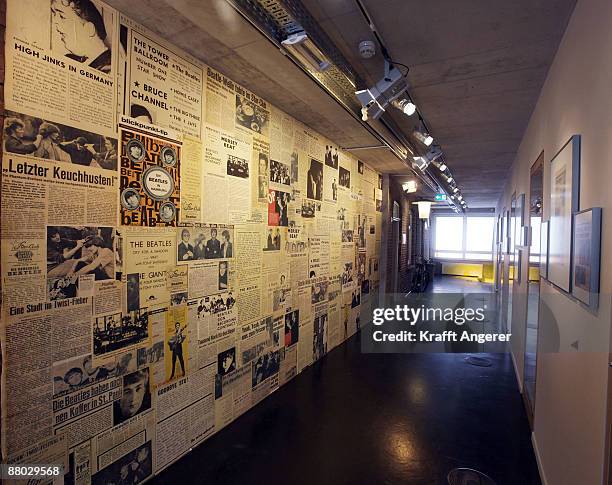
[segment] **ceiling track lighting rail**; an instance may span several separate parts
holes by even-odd
[[[414,169],[411,162],[417,151],[417,144],[405,137],[392,118],[382,117],[375,122],[367,122],[363,120],[362,105],[355,97],[356,86],[365,86],[364,82],[317,22],[299,0],[226,0],[237,12],[307,75],[328,95],[386,148],[411,169],[422,182],[434,192],[445,190],[443,185],[429,173]],[[376,28],[360,0],[356,0],[379,44],[384,58],[389,61],[386,75],[394,78],[398,87],[405,86],[404,90],[398,89],[387,100],[387,104],[399,110],[407,116],[418,115],[423,131],[429,134],[427,126],[407,91],[406,77],[408,66],[392,61]],[[404,73],[396,66],[405,67]]]
[[[458,203],[451,197],[452,189],[451,184],[455,182],[449,171],[444,174],[440,173],[448,170],[446,163],[437,164],[444,167],[438,175],[429,166],[443,154],[440,147],[434,145],[434,139],[428,126],[408,92],[408,84],[405,80],[410,67],[393,60],[377,27],[362,0],[354,0],[357,6],[379,45],[385,62],[385,72],[383,78],[374,86],[368,89],[358,90],[355,94],[362,104],[362,119],[366,120],[371,116],[375,118],[381,117],[387,105],[391,105],[408,116],[417,115],[420,126],[412,132],[412,137],[423,147],[429,150],[423,155],[414,152],[411,166],[414,173],[421,178],[422,173],[428,175],[432,182],[438,186],[434,191],[437,192],[441,190],[447,194],[447,203],[459,210],[463,210],[464,206]],[[402,76],[396,66],[405,67],[406,71]]]
[[[300,0],[226,0],[241,16],[255,28],[273,45],[287,55],[289,59],[308,76],[366,130],[397,157],[404,161],[406,157],[406,150],[402,141],[361,120],[360,106],[354,95],[355,85],[364,83],[357,74],[353,72],[348,63],[311,16],[301,4]],[[281,43],[295,33],[305,33],[318,49],[331,61],[331,65],[322,72],[317,72],[289,52]],[[321,37],[327,39],[327,44],[322,44]]]

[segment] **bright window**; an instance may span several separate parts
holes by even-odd
[[[492,257],[491,253],[472,253],[466,252],[465,255],[465,259],[470,260],[476,260],[483,261],[490,260]]]
[[[541,227],[541,217],[532,215],[530,218],[531,230],[530,262],[535,263],[540,263],[540,249]]]
[[[472,252],[476,251],[481,252],[491,252],[493,244],[494,224],[494,217],[468,217],[466,219],[466,251]]]
[[[435,218],[436,228],[435,249],[438,251],[462,251],[463,243],[463,221],[461,217],[447,217],[441,216]]]
[[[495,226],[495,217],[486,215],[460,216],[452,216],[440,215],[433,218],[435,235],[434,244],[434,257],[442,259],[471,260],[485,261],[492,260],[493,252],[493,242]]]

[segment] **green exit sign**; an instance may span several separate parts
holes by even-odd
[[[446,201],[447,199],[447,198],[446,194],[438,193],[439,194],[435,194],[435,201]]]

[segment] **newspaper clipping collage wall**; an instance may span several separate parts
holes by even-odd
[[[366,165],[227,77],[187,55],[101,1],[7,0],[5,115],[2,167],[2,319],[3,347],[2,455],[10,463],[63,463],[66,484],[141,483],[237,418],[357,331],[361,312],[377,293],[382,199],[379,175]]]

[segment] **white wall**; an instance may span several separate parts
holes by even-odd
[[[612,4],[609,0],[579,0],[567,28],[522,141],[503,195],[498,204],[498,213],[504,206],[509,208],[512,192],[528,194],[530,166],[544,149],[544,221],[549,218],[550,160],[574,133],[582,136],[581,163],[580,208],[603,207],[601,298],[599,311],[594,315],[545,281],[541,286],[540,336],[537,375],[534,438],[544,479],[548,485],[594,485],[604,483],[606,430],[609,426],[606,422],[608,383],[608,352],[610,343],[612,276],[611,265],[612,245]],[[526,303],[526,283],[515,289],[522,297],[514,298],[512,330],[517,338],[512,344],[519,375],[522,381]],[[526,280],[527,259],[524,255],[522,281]],[[575,341],[579,342],[579,353],[571,346]],[[559,352],[544,352],[556,348]]]

